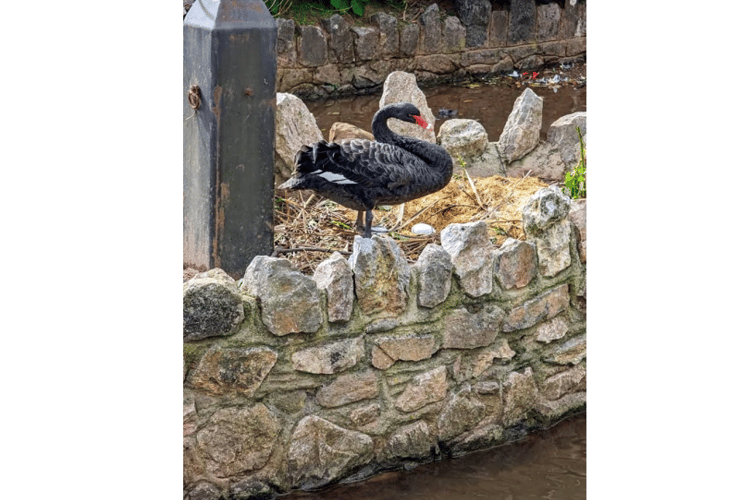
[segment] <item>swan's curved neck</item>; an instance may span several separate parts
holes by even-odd
[[[421,153],[425,145],[431,144],[415,138],[399,134],[390,129],[387,124],[389,118],[401,119],[396,116],[396,109],[390,106],[380,109],[374,116],[372,123],[372,132],[376,141],[395,145],[401,148],[423,157]]]
[[[379,110],[374,116],[372,123],[372,132],[376,141],[391,144],[400,145],[401,139],[411,139],[411,138],[398,134],[393,131],[388,127],[387,122],[389,118],[396,117],[395,109],[391,107],[386,107]]]
[[[451,167],[451,159],[444,149],[432,143],[415,138],[399,134],[393,131],[386,125],[389,118],[396,118],[395,108],[385,107],[378,111],[375,115],[372,122],[372,132],[376,141],[395,145],[414,154],[429,164],[437,163],[442,164],[448,161]]]

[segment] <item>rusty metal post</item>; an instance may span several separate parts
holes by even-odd
[[[273,181],[276,97],[276,23],[261,0],[196,0],[184,20],[183,128],[184,204],[183,239],[184,264],[201,270],[220,267],[236,279],[241,276],[255,255],[269,255],[273,249]]]

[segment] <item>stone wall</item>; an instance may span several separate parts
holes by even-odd
[[[184,284],[184,487],[187,499],[264,498],[297,488],[315,488],[338,480],[363,478],[383,470],[433,460],[503,443],[585,408],[586,332],[584,233],[584,217],[569,217],[575,204],[553,186],[536,192],[522,212],[526,241],[509,239],[498,249],[490,244],[485,223],[451,224],[441,232],[441,245],[429,244],[415,263],[409,264],[395,242],[388,237],[356,238],[349,259],[338,253],[320,264],[312,277],[301,274],[286,259],[257,256],[238,283],[218,269],[199,274]]]
[[[420,83],[477,75],[507,72],[517,69],[533,69],[544,65],[583,59],[586,52],[586,11],[584,3],[573,0],[565,0],[562,7],[557,1],[538,5],[535,0],[512,0],[501,10],[491,10],[501,6],[484,0],[469,2],[458,1],[457,16],[445,16],[434,3],[422,13],[416,22],[408,23],[384,13],[372,15],[369,26],[351,26],[339,14],[323,20],[320,26],[298,26],[292,19],[278,19],[277,58],[277,91],[312,96],[353,93],[369,93],[383,83],[387,75],[394,71],[414,73]]]

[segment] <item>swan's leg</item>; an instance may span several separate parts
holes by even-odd
[[[367,210],[365,216],[365,220],[366,222],[364,231],[363,236],[365,238],[371,238],[371,225],[373,217],[372,211],[371,210]]]
[[[363,215],[364,215],[362,210],[359,210],[357,215],[356,222],[356,228],[362,230],[364,227]]]

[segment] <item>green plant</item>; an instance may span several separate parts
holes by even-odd
[[[586,151],[581,132],[579,127],[577,127],[581,157],[578,163],[571,171],[566,173],[565,178],[565,185],[569,192],[568,194],[564,189],[564,193],[569,195],[572,199],[586,198]]]
[[[336,9],[345,12],[352,10],[356,15],[360,17],[364,15],[365,9],[365,5],[371,0],[330,0],[331,5]]]
[[[331,220],[330,223],[339,227],[346,230],[352,230],[352,227],[349,225],[345,223],[335,220]]]
[[[286,13],[290,10],[293,0],[263,0],[266,6],[274,18],[279,18],[284,17]]]

